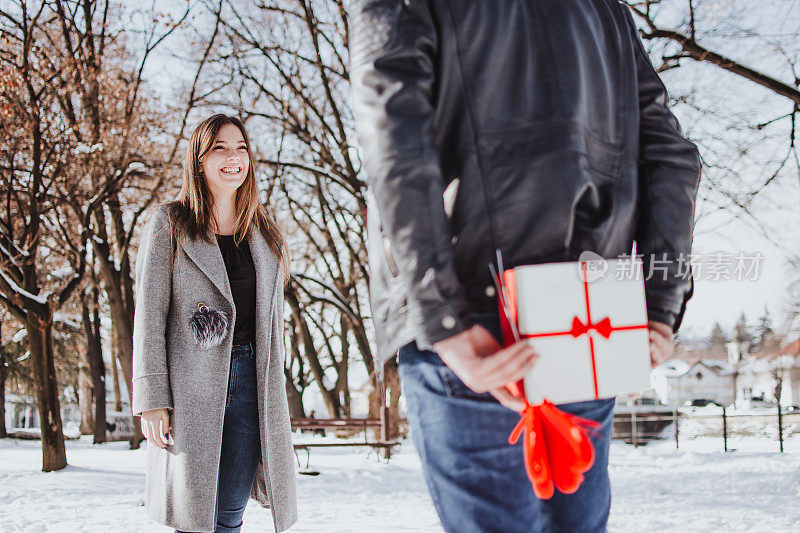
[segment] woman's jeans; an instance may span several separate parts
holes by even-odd
[[[595,464],[585,475],[585,480],[576,493],[569,495],[558,492],[548,500],[540,500],[534,494],[524,466],[521,440],[514,446],[509,445],[508,436],[520,418],[519,414],[502,406],[488,393],[478,394],[469,389],[442,361],[435,352],[420,350],[413,341],[399,351],[399,368],[412,436],[421,459],[428,488],[444,528],[447,532],[469,533],[600,532],[605,531],[610,509],[611,495],[607,469],[614,400],[605,399],[558,405],[561,410],[601,422],[599,434],[592,438],[596,453]],[[480,315],[473,318],[499,339],[501,335],[497,315]]]
[[[260,440],[255,361],[255,351],[252,343],[233,346],[224,420],[215,514],[215,533],[238,533],[242,525],[242,517],[253,485],[260,456]]]

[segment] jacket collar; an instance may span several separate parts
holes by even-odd
[[[231,307],[235,306],[227,273],[222,255],[214,233],[210,230],[207,235],[209,240],[201,239],[193,240],[184,238],[183,247],[186,254],[203,272],[214,284],[220,292],[228,301]],[[257,288],[269,286],[266,281],[257,279],[271,271],[271,252],[265,239],[255,227],[251,226],[248,241],[256,272],[257,282]]]
[[[187,256],[193,261],[214,284],[225,298],[228,300],[232,307],[234,303],[227,273],[220,249],[216,241],[216,238],[212,231],[207,232],[207,239],[199,238],[195,240],[185,238],[182,243],[182,247]]]

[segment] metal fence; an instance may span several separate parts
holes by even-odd
[[[762,431],[768,431],[771,423],[778,422],[774,437],[781,453],[784,451],[784,441],[787,422],[795,421],[800,425],[800,411],[783,412],[781,408],[760,410],[758,412],[731,413],[723,406],[720,414],[684,412],[675,408],[671,412],[649,412],[645,411],[617,412],[614,417],[614,428],[612,438],[622,440],[636,446],[640,446],[657,439],[674,438],[676,448],[680,447],[681,434],[680,429],[681,421],[689,420],[708,423],[720,422],[723,451],[729,451],[728,444],[729,437],[742,436],[748,434],[736,428],[736,422],[742,420],[751,420],[757,422]],[[670,426],[674,431],[669,431]]]

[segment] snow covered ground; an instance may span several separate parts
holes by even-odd
[[[660,441],[638,449],[616,441],[612,446],[610,471],[613,485],[613,502],[609,530],[613,532],[648,531],[700,532],[721,531],[800,531],[800,438],[794,436],[786,442],[787,453],[778,454],[776,441],[757,437],[730,439],[729,446],[737,452],[723,454],[721,439],[703,438],[682,440],[679,452],[671,441]],[[85,532],[160,532],[169,530],[149,522],[142,507],[145,451],[128,451],[124,442],[93,446],[87,440],[67,442],[69,467],[61,472],[42,474],[39,442],[4,439],[0,441],[0,532],[80,531]],[[411,441],[404,444],[388,464],[361,449],[316,449],[311,453],[311,467],[322,472],[318,477],[300,476],[298,480],[299,521],[292,533],[358,533],[391,531],[442,532],[429,499]],[[270,531],[270,513],[251,503],[246,510],[244,531]]]

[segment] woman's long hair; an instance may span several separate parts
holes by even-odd
[[[182,186],[177,200],[169,203],[171,230],[175,250],[179,249],[184,238],[195,240],[201,238],[209,241],[209,231],[216,228],[214,217],[214,198],[203,174],[202,169],[204,160],[212,148],[221,128],[227,124],[233,124],[240,130],[244,139],[249,160],[248,170],[244,181],[237,190],[235,200],[236,225],[234,231],[234,239],[237,245],[247,237],[251,225],[262,234],[278,261],[284,281],[288,278],[289,270],[288,251],[286,243],[281,231],[260,200],[256,182],[250,141],[243,124],[239,118],[222,114],[215,114],[202,122],[192,133],[182,170]]]

